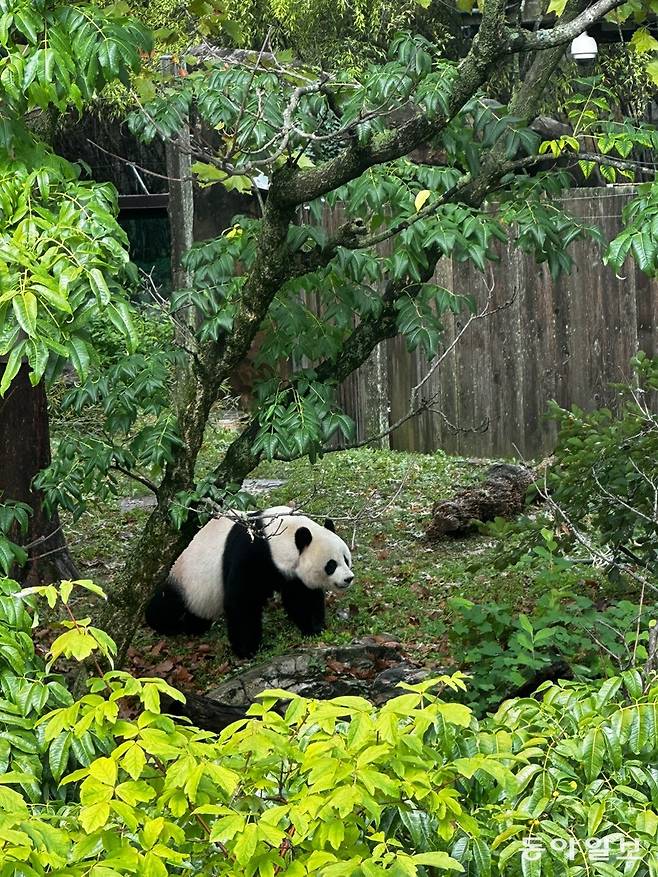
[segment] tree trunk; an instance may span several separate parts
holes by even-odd
[[[0,502],[11,500],[29,505],[32,510],[27,534],[9,533],[8,537],[18,544],[28,546],[28,561],[22,569],[13,571],[13,575],[26,585],[80,577],[69,555],[57,513],[48,515],[43,505],[43,494],[33,488],[32,482],[37,473],[51,463],[47,401],[43,381],[35,387],[30,384],[28,364],[23,363],[7,394],[0,402]]]

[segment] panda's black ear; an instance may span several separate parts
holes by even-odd
[[[334,533],[336,532],[335,528],[334,523],[330,518],[326,518],[324,522],[324,527],[330,531]]]
[[[300,555],[306,547],[312,543],[312,535],[310,531],[307,527],[303,526],[297,529],[295,533],[295,543]]]

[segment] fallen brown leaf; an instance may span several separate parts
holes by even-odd
[[[170,659],[166,659],[161,662],[152,668],[152,672],[158,675],[164,675],[170,672],[174,667],[174,662]]]

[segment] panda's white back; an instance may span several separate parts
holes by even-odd
[[[224,581],[223,574],[226,543],[231,530],[238,520],[257,516],[263,529],[272,563],[278,572],[286,578],[300,577],[308,588],[326,588],[332,584],[331,577],[342,580],[336,585],[343,588],[342,581],[347,575],[353,578],[350,570],[351,558],[349,548],[337,535],[304,515],[294,514],[289,506],[275,506],[253,514],[233,511],[224,516],[210,520],[196,535],[171,568],[170,581],[182,592],[187,610],[203,619],[215,619],[224,614]],[[300,527],[306,527],[312,535],[312,542],[301,554],[295,540],[295,534]],[[330,575],[324,570],[328,558],[336,558],[335,571]]]
[[[170,569],[170,577],[183,591],[188,609],[199,617],[209,619],[216,618],[223,613],[223,561],[225,544],[229,533],[235,522],[234,518],[226,516],[212,519],[198,532]]]

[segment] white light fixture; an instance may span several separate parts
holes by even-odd
[[[598,51],[597,41],[585,31],[573,40],[570,47],[570,52],[572,59],[578,63],[587,63],[592,61],[596,58]]]

